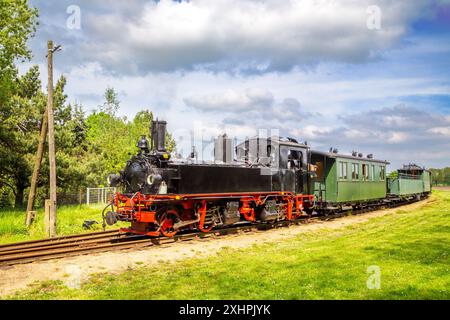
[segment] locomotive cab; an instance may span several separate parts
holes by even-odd
[[[236,149],[238,160],[243,161],[252,165],[259,165],[261,168],[261,174],[267,174],[272,175],[271,190],[276,191],[291,191],[297,193],[307,192],[310,176],[308,169],[309,149],[307,145],[298,143],[297,141],[291,138],[272,137],[270,138],[255,138],[249,139],[237,146]]]

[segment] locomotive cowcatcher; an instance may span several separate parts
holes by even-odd
[[[172,237],[178,232],[188,230],[197,230],[208,232],[212,229],[243,223],[270,223],[281,220],[292,220],[312,212],[314,205],[314,196],[311,191],[315,173],[309,161],[311,156],[309,147],[291,138],[272,137],[268,138],[251,138],[233,148],[231,139],[221,135],[216,141],[214,150],[215,160],[210,162],[196,161],[193,157],[189,159],[172,159],[165,147],[166,122],[156,120],[151,123],[151,147],[144,135],[136,144],[140,151],[128,161],[124,169],[118,174],[112,174],[107,178],[110,185],[119,188],[110,206],[113,210],[103,213],[104,223],[111,225],[119,221],[131,222],[131,227],[120,229],[124,232],[154,236],[162,236]]]

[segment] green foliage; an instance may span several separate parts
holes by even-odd
[[[31,68],[26,74],[16,79],[16,86],[14,91],[5,107],[0,114],[0,180],[0,187],[6,187],[14,193],[16,206],[22,204],[24,190],[29,184],[29,177],[31,173],[30,163],[35,152],[38,139],[39,125],[42,120],[42,115],[45,109],[45,97],[40,91],[39,71],[37,66]]]
[[[256,245],[245,249],[223,249],[218,255],[205,258],[186,259],[176,263],[164,262],[160,265],[136,266],[121,275],[100,274],[83,284],[81,289],[69,289],[60,282],[42,283],[9,298],[28,299],[313,299],[450,299],[449,251],[450,243],[450,192],[435,191],[430,202],[417,209],[402,209],[381,217],[373,218],[366,222],[336,229],[332,228],[306,231],[296,237],[277,242]],[[366,284],[370,275],[367,268],[374,265],[381,267],[380,289],[369,289]]]
[[[27,40],[35,33],[37,22],[37,10],[29,7],[26,0],[0,0],[0,182],[1,206],[7,206],[13,198],[15,207],[23,206],[32,171],[42,122],[47,103],[47,96],[41,90],[40,74],[38,66],[33,66],[24,75],[19,76],[15,65],[16,61],[29,59],[32,55],[26,45]],[[104,95],[105,100],[97,112],[86,117],[81,105],[67,103],[67,96],[64,92],[67,79],[63,76],[58,80],[54,89],[54,107],[58,197],[64,199],[79,192],[80,188],[104,185],[108,174],[119,171],[131,154],[136,153],[135,143],[141,135],[148,133],[153,114],[149,111],[140,111],[131,122],[124,117],[120,119],[116,114],[120,106],[117,92],[108,86]],[[45,154],[42,165],[37,194],[38,205],[39,201],[47,197],[49,171],[47,154]],[[168,135],[168,150],[174,149],[174,140]]]
[[[59,236],[75,234],[86,232],[100,231],[102,222],[101,212],[104,206],[100,205],[88,206],[84,205],[70,205],[65,206],[58,206],[58,218],[57,231]],[[8,243],[46,238],[43,220],[44,213],[42,207],[37,210],[36,222],[28,230],[24,223],[24,215],[22,210],[14,209],[0,209],[0,243]],[[82,225],[85,220],[96,220],[100,224],[94,224],[90,230],[83,229]],[[107,229],[117,229],[125,224],[118,224],[120,225],[107,226]]]
[[[33,68],[24,76],[19,78],[15,62],[19,60],[24,61],[30,58],[31,54],[26,44],[27,40],[34,34],[37,23],[37,10],[28,7],[26,0],[0,0],[0,160],[0,189],[4,204],[12,193],[16,199],[16,203],[21,203],[23,196],[23,191],[27,184],[26,179],[29,174],[26,157],[17,156],[26,153],[30,143],[25,143],[23,138],[36,126],[35,118],[28,118],[28,113],[35,116],[35,111],[39,106],[30,111],[29,108],[35,101],[40,82],[38,77],[37,68]]]
[[[67,103],[67,96],[64,92],[67,80],[62,75],[54,88],[54,107],[58,197],[64,200],[78,195],[79,190],[89,186],[105,186],[108,174],[120,171],[131,155],[136,153],[136,142],[141,135],[148,134],[153,115],[149,110],[138,112],[132,121],[116,116],[119,103],[114,89],[106,88],[104,105],[99,106],[100,110],[86,117],[81,105]],[[0,130],[0,157],[1,161],[0,190],[14,195],[16,208],[22,206],[33,168],[40,131],[40,127],[47,102],[47,96],[40,90],[39,68],[35,65],[24,75],[17,79],[17,90],[10,100],[9,112],[5,112]],[[48,186],[49,169],[47,152],[42,163],[37,195],[37,205],[41,205],[49,193]],[[174,146],[174,140],[168,135],[168,146],[170,151]],[[4,196],[5,204],[8,196]]]
[[[14,91],[15,87],[14,81],[17,75],[17,70],[14,64],[16,60],[26,61],[31,57],[31,53],[27,47],[26,43],[29,38],[34,35],[36,29],[38,13],[36,9],[29,8],[26,0],[0,0],[0,106],[2,109],[7,108],[6,103],[11,95]]]
[[[393,171],[389,173],[387,177],[390,179],[394,179],[398,177],[398,173],[397,171]]]
[[[13,198],[15,207],[23,206],[32,173],[42,120],[47,102],[47,96],[41,91],[40,72],[37,66],[32,66],[25,75],[19,77],[15,63],[19,60],[25,61],[31,57],[31,53],[26,44],[28,39],[33,36],[37,25],[37,10],[29,7],[26,0],[0,0],[0,182],[1,206],[7,206]],[[54,107],[58,197],[63,199],[87,186],[102,186],[108,174],[119,171],[131,154],[135,153],[135,143],[140,135],[147,134],[153,115],[148,111],[142,111],[131,121],[116,116],[120,103],[116,91],[109,87],[105,91],[103,104],[99,106],[99,111],[86,118],[81,105],[67,103],[67,97],[64,91],[66,80],[63,76],[57,81],[54,91]],[[37,200],[38,202],[48,196],[48,157],[45,153],[42,165]],[[170,151],[174,148],[174,140],[168,135],[168,145]]]
[[[104,96],[105,102],[101,105],[99,107],[99,111],[105,113],[109,115],[114,116],[119,108],[120,102],[118,99],[118,95],[115,91],[114,88],[108,87],[105,91]]]
[[[141,135],[146,135],[150,140],[150,126],[153,119],[153,113],[148,110],[144,110],[137,113],[132,121],[127,121],[126,117],[121,118],[115,115],[119,104],[116,93],[113,88],[107,88],[105,94],[105,103],[100,106],[98,111],[91,114],[87,117],[85,123],[87,128],[86,143],[88,150],[88,165],[89,169],[86,174],[86,179],[87,185],[106,186],[106,179],[109,174],[121,171],[128,159],[137,152],[136,145]],[[175,142],[171,135],[167,132],[166,139],[166,146],[169,151],[173,150],[175,146]]]
[[[438,169],[429,169],[432,173],[432,181],[433,185],[448,186],[450,186],[450,167],[444,167],[446,168]]]

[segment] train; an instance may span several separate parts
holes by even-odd
[[[306,142],[300,142],[294,138],[277,136],[248,138],[243,142],[234,146],[232,140],[225,134],[218,137],[214,144],[214,161],[197,161],[193,154],[187,159],[172,158],[165,146],[167,122],[160,120],[153,120],[150,127],[151,143],[142,135],[137,143],[138,152],[128,160],[122,171],[108,176],[108,185],[118,188],[111,202],[102,213],[104,225],[113,225],[119,221],[127,222],[129,227],[121,228],[122,232],[158,237],[172,237],[181,232],[190,231],[204,232],[245,223],[273,223],[286,220],[293,220],[314,215],[327,215],[342,211],[381,207],[388,204],[417,200],[427,197],[431,191],[431,174],[429,170],[411,163],[387,176],[388,161],[374,159],[372,154],[366,155],[354,152],[350,155],[340,154],[337,149],[331,149],[327,152],[312,150]]]

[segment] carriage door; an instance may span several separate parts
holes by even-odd
[[[302,149],[288,146],[280,146],[280,168],[282,188],[283,191],[291,191],[297,193],[301,193],[303,190],[303,168],[304,154]]]

